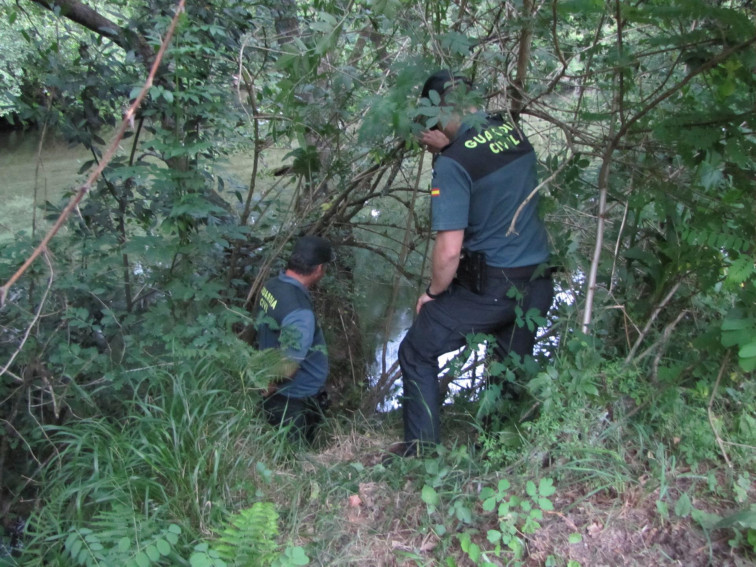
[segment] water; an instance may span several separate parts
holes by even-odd
[[[40,206],[46,201],[58,204],[66,195],[75,192],[86,179],[86,173],[78,173],[84,164],[93,158],[82,146],[71,146],[61,139],[49,134],[43,140],[39,130],[0,132],[0,177],[4,182],[0,190],[5,201],[0,217],[0,242],[12,240],[19,231],[31,232],[35,223],[39,238],[50,226],[42,220],[43,214]],[[379,282],[390,279],[392,268],[387,264],[382,266],[380,278],[374,278],[376,261],[374,256],[358,252],[358,261],[364,264],[363,268],[355,270],[358,287],[363,290],[362,300],[357,299],[357,308],[362,324],[364,341],[372,362],[368,371],[375,380],[396,361],[398,345],[412,321],[417,291],[407,281],[401,284],[393,315],[386,312],[393,293],[391,284]],[[234,189],[245,193],[253,167],[251,156],[245,154],[232,157],[216,167],[225,179],[227,191],[224,196],[237,204],[231,193]],[[264,167],[279,166],[287,149],[266,150]]]
[[[12,132],[0,132],[0,178],[3,182],[2,193],[4,204],[0,218],[0,241],[6,241],[22,230],[31,231],[35,219],[38,224],[42,215],[38,207],[46,201],[58,202],[66,192],[73,191],[83,180],[83,176],[78,174],[80,167],[92,157],[82,146],[69,146],[65,141],[50,135],[46,136],[40,148],[41,135],[36,131],[14,131]]]
[[[83,147],[69,145],[64,141],[47,135],[40,150],[40,135],[37,131],[0,133],[0,174],[5,182],[2,187],[5,204],[0,219],[0,242],[14,237],[17,232],[23,230],[30,231],[36,218],[38,231],[44,228],[38,206],[47,200],[57,204],[65,194],[75,191],[86,178],[77,171],[92,157]],[[407,281],[400,282],[395,304],[390,306],[394,288],[388,282],[392,274],[390,265],[363,251],[357,251],[355,274],[358,278],[357,287],[360,293],[355,303],[361,322],[365,348],[370,352],[368,373],[370,382],[374,386],[383,376],[398,377],[396,365],[398,346],[413,321],[415,302],[420,291]],[[251,158],[245,154],[233,157],[221,167],[228,188],[245,189],[252,171]],[[399,380],[390,391],[387,400],[379,409],[386,411],[396,407],[401,385]],[[456,353],[452,353],[439,359],[442,366]],[[273,153],[271,159],[280,162],[281,150]],[[477,355],[482,358],[484,348]]]

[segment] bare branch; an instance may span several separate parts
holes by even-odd
[[[184,10],[185,0],[180,0],[173,19],[153,63],[149,74],[141,91],[127,111],[111,143],[97,167],[90,174],[85,182],[71,199],[50,230],[25,262],[0,289],[0,308],[4,305],[8,292],[12,286],[26,271],[38,256],[47,250],[47,246],[63,225],[71,213],[78,205],[113,158],[124,135],[129,127],[133,127],[134,119],[137,111],[152,85],[160,63],[171,39],[180,15]]]

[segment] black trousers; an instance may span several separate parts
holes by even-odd
[[[289,436],[292,441],[304,441],[311,443],[314,439],[317,428],[323,421],[324,416],[319,403],[315,397],[292,398],[276,393],[264,399],[263,406],[268,422],[275,427],[289,427]]]
[[[462,286],[456,281],[437,299],[425,304],[400,345],[399,360],[403,375],[404,396],[403,400],[404,442],[440,443],[440,393],[438,381],[438,356],[457,349],[466,344],[466,335],[472,333],[493,334],[496,339],[495,355],[502,361],[511,353],[524,356],[532,353],[537,329],[517,324],[517,306],[525,313],[535,308],[540,316],[545,316],[553,301],[553,285],[550,275],[530,280],[500,277],[489,279],[484,294],[479,295]]]

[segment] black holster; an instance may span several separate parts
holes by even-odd
[[[481,252],[475,252],[463,250],[457,271],[456,278],[460,285],[477,294],[485,294],[487,280],[485,254]]]

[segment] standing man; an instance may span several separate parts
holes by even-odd
[[[399,360],[403,375],[404,442],[392,447],[391,452],[405,456],[417,455],[422,445],[440,443],[440,400],[438,356],[464,346],[468,333],[492,333],[496,339],[495,353],[502,361],[510,353],[521,356],[532,354],[536,329],[517,324],[517,313],[545,316],[553,300],[553,288],[547,263],[550,255],[547,234],[537,212],[537,198],[532,198],[517,215],[515,232],[507,234],[519,206],[527,201],[536,185],[536,157],[532,146],[517,127],[498,116],[489,116],[463,102],[472,85],[465,77],[442,70],[427,79],[421,95],[438,106],[439,126],[423,133],[420,142],[435,155],[431,188],[431,228],[437,232],[432,256],[432,275],[425,292],[419,297],[416,307],[417,317],[400,346]]]
[[[257,336],[258,349],[280,349],[282,358],[276,373],[284,381],[272,384],[262,405],[272,426],[291,425],[292,438],[312,442],[317,425],[322,421],[321,399],[325,396],[324,385],[329,371],[327,351],[323,333],[316,320],[310,295],[309,289],[322,279],[326,272],[326,266],[334,257],[330,243],[325,239],[314,236],[304,236],[296,242],[284,272],[267,282],[261,292],[256,314]]]

